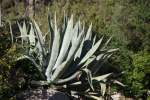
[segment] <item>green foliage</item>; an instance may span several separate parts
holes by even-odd
[[[135,67],[136,65],[138,70],[138,68],[142,70],[141,71],[145,73],[146,75],[146,73],[150,73],[150,66],[149,68],[150,64],[149,62],[150,60],[150,54],[146,51],[142,51],[144,52],[140,52],[136,54],[135,54],[131,57],[133,57],[133,63]]]
[[[7,48],[5,51],[4,49],[5,53],[6,54],[1,55],[0,62],[0,99],[7,99],[11,96],[12,96],[13,92],[11,95],[12,90],[12,87],[13,85],[9,83],[10,75],[10,70],[12,67],[14,63],[14,59],[16,58],[17,54],[15,51],[15,46],[10,47],[12,48]]]
[[[134,67],[130,73],[129,72],[130,77],[129,78],[129,83],[131,80],[132,84],[131,83],[132,88],[130,89],[132,89],[134,94],[138,97],[139,96],[141,96],[149,90],[149,86],[148,86],[150,82],[150,80],[148,78],[150,75],[149,76],[150,70],[150,66],[149,68],[150,64],[150,61],[149,63],[150,59],[150,54],[145,51],[141,52],[139,52],[139,53],[132,56],[133,58],[133,63]]]
[[[125,72],[125,73],[122,78],[123,83],[127,85],[126,89],[125,87],[124,89],[125,95],[130,96],[134,96],[136,98],[146,98],[147,91],[149,90],[149,84],[150,82],[148,77],[149,77],[150,70],[149,66],[150,66],[149,60],[150,62],[150,54],[146,51],[142,51],[135,54],[136,53],[130,53],[130,55],[124,54],[122,52],[122,56],[120,55],[118,59],[119,62],[114,62],[117,63],[116,65],[120,63],[120,67],[122,64],[122,67],[121,67]],[[116,61],[118,60],[113,60]]]
[[[148,50],[149,46],[149,39],[148,35],[149,37],[150,25],[147,23],[149,23],[150,13],[149,14],[150,10],[146,8],[150,6],[147,0],[145,1],[135,2],[130,4],[129,7],[131,7],[131,13],[129,14],[130,16],[128,20],[127,26],[128,32],[129,36],[128,34],[129,41],[128,48],[133,51],[136,52],[142,50],[144,50],[146,47]]]

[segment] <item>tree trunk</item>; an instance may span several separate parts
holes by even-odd
[[[35,0],[25,0],[25,7],[26,11],[25,12],[25,16],[27,16],[31,18],[35,17],[34,16],[34,12],[35,14],[34,9],[34,4]]]

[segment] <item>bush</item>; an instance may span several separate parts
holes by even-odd
[[[127,95],[134,96],[136,98],[143,97],[141,98],[146,98],[147,96],[147,92],[150,88],[149,86],[150,82],[150,80],[147,78],[150,77],[150,66],[149,68],[150,64],[150,55],[147,51],[143,51],[136,54],[134,54],[130,57],[132,57],[132,66],[129,66],[131,67],[126,69],[126,73],[123,78],[124,82],[124,84],[126,84],[128,88],[125,89],[126,96]]]

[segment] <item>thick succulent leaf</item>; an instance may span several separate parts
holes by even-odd
[[[81,57],[82,49],[84,44],[85,38],[84,40],[84,35],[83,38],[79,47],[75,55],[74,60],[76,60],[76,58],[80,58]],[[84,25],[83,27],[83,34],[84,32]]]
[[[78,34],[79,26],[79,22],[77,22],[74,27],[73,30],[73,32],[72,35],[73,33],[72,44],[74,44],[74,42],[76,42]]]
[[[68,18],[65,12],[64,11],[64,16],[62,29],[65,33],[65,31],[67,26],[68,20]]]
[[[96,34],[93,39],[93,45],[91,46],[94,46],[96,41]]]
[[[79,33],[78,31],[79,34],[82,30],[81,21],[79,19],[79,31],[78,29]],[[83,28],[84,28],[84,27],[83,26]]]
[[[41,47],[43,56],[46,56],[46,52],[44,46],[45,45],[44,42],[43,38],[42,33],[38,25],[35,21],[36,20],[33,20],[35,28],[35,32],[39,42],[41,46],[39,47]]]
[[[44,42],[43,38],[42,33],[38,25],[35,20],[33,20],[35,28],[37,34],[36,35],[38,36],[38,40],[39,40],[42,46],[44,46]]]
[[[17,22],[19,29],[19,30],[21,33],[22,35],[23,33],[22,34],[23,30],[23,29],[19,23],[20,22]]]
[[[102,60],[100,59],[104,59],[103,58],[105,54],[106,53],[101,53],[103,54],[99,54],[96,58],[97,61]]]
[[[9,22],[10,30],[11,40],[12,46],[14,43],[14,38],[12,30],[11,22]]]
[[[83,28],[79,35],[76,39],[74,38],[73,37],[72,46],[69,52],[67,60],[68,60],[68,61],[75,56],[75,54],[77,51],[79,47],[82,40],[83,40],[84,30]],[[76,32],[77,34],[77,31]],[[72,60],[73,60],[74,59],[72,59]]]
[[[78,86],[76,85],[81,85],[83,83],[80,81],[72,83],[69,85]]]
[[[112,75],[112,73],[109,73],[107,74],[95,77],[92,78],[92,80],[100,81],[105,79]]]
[[[77,51],[75,55],[74,60],[76,60],[76,58],[80,58],[81,56],[83,46],[84,42],[84,37],[80,45],[80,46]]]
[[[94,91],[92,80],[92,75],[90,70],[86,68],[82,69],[82,71],[83,71],[87,74],[87,78],[90,86],[93,91]]]
[[[73,38],[72,45],[69,52],[67,59],[67,61],[71,60],[71,58],[73,58],[73,57],[75,54],[80,45],[79,45],[82,39],[83,34],[84,30],[79,34],[79,37],[75,38],[77,39]],[[76,32],[77,34],[77,31]],[[73,60],[73,59],[72,59],[72,60]]]
[[[62,84],[70,81],[76,78],[83,73],[80,71],[78,71],[76,72],[70,76],[64,79],[60,79],[55,83],[58,84]]]
[[[51,74],[52,70],[53,65],[54,66],[58,56],[60,44],[60,33],[58,32],[56,20],[56,14],[55,16],[55,28],[54,33],[55,31],[54,37],[54,41],[53,42],[51,56],[48,66],[46,70],[46,75],[49,83]]]
[[[39,73],[43,79],[45,79],[45,75],[44,77],[41,66],[38,65],[40,64],[37,64],[35,60],[31,57],[26,55],[24,55],[22,56],[16,59],[18,60],[15,61],[24,60],[22,59],[27,59],[32,62],[37,69],[38,69]]]
[[[54,32],[52,25],[51,16],[49,13],[48,18],[49,30],[51,33],[55,33]]]
[[[64,18],[62,27],[62,31],[60,35],[61,37],[61,41],[63,41],[63,38],[67,27],[68,21],[67,15],[66,15],[64,11]],[[61,45],[62,45],[62,44],[61,43]]]
[[[46,32],[43,37],[44,42],[46,45],[46,39],[47,37],[49,32]]]
[[[115,52],[119,50],[119,48],[115,48],[117,49],[110,49],[106,52],[108,53],[112,53]]]
[[[25,55],[22,56],[16,59],[18,60],[15,61],[24,60],[22,59],[27,59],[31,61],[40,72],[42,72],[41,66],[39,66],[33,58],[29,56]]]
[[[105,100],[101,97],[95,96],[93,95],[85,94],[84,96],[91,98],[95,100]]]
[[[35,58],[39,60],[37,61],[39,61],[41,66],[43,66],[46,59],[47,58],[43,56],[42,52],[42,48],[39,42],[40,41],[37,41],[36,46],[35,45],[34,49],[31,49],[34,51],[31,51],[38,55],[36,55],[37,57]]]
[[[105,62],[107,60],[114,54],[111,53],[109,54],[105,54],[103,58]]]
[[[31,22],[31,26],[30,31],[28,36],[29,40],[30,47],[29,50],[29,55],[33,55],[31,54],[35,53],[36,40],[35,37],[36,37],[34,31],[32,24]]]
[[[67,27],[68,19],[67,15],[64,13],[64,29]]]
[[[28,38],[28,35],[23,35],[25,36],[18,36],[15,38]]]
[[[111,36],[107,41],[102,48],[103,51],[107,46],[111,40],[112,38]]]
[[[101,92],[102,96],[104,96],[106,92],[106,82],[105,84],[106,80],[106,79],[103,80],[104,82],[99,83],[101,88]]]
[[[20,22],[17,22],[21,35],[20,35],[22,42],[22,46],[24,42],[24,41],[28,41],[26,28],[25,23],[25,22],[24,20],[23,27],[18,23]]]
[[[97,64],[94,66],[96,67],[93,73],[94,75],[99,71],[102,66],[112,55],[113,54],[106,54],[101,58],[103,59],[101,63],[100,62],[100,65],[98,61]],[[100,61],[101,61],[101,60],[100,59]]]
[[[72,36],[73,24],[73,16],[71,16],[71,18],[68,23],[66,31],[64,37],[60,52],[58,58],[54,67],[53,66],[53,70],[57,68],[62,62],[66,56],[67,52],[69,48],[69,46],[71,42],[72,37],[73,35]]]
[[[40,66],[44,66],[44,61],[43,56],[44,55],[40,54],[36,57],[38,57],[39,63]],[[44,67],[41,68],[44,69]]]
[[[23,25],[22,27],[19,22],[17,22],[19,29],[20,33],[21,31],[21,36],[25,36],[24,35],[26,36],[27,34],[26,25],[24,20]]]
[[[88,29],[85,39],[86,40],[91,40],[92,32],[91,33],[92,27],[92,22]]]
[[[79,64],[80,65],[84,63],[87,59],[93,55],[98,48],[99,46],[102,42],[103,38],[102,38],[91,48],[83,58]]]
[[[42,46],[41,46],[39,41],[38,40],[34,49],[36,50],[36,54],[42,54]]]
[[[59,67],[58,66],[54,72],[54,75],[56,73],[60,73],[56,75],[58,75],[57,78],[59,78],[66,70],[69,66],[69,65],[72,61],[74,58],[75,52],[76,52],[78,47],[79,47],[80,42],[82,39],[83,34],[84,30],[82,30],[82,31],[77,38],[76,42],[74,41],[71,47],[66,60],[66,65],[61,67],[62,68]],[[60,72],[57,70],[62,70]],[[56,80],[57,80],[57,79],[56,78]]]
[[[46,52],[44,47],[45,43],[44,45],[44,40],[42,34],[42,33],[38,25],[35,21],[36,20],[33,20],[35,28],[35,32],[39,43],[40,46],[41,44],[40,48],[41,47],[43,57],[44,56],[46,56]]]
[[[117,80],[113,80],[113,83],[117,84],[123,87],[127,86]]]
[[[48,40],[49,44],[49,49],[48,53],[51,54],[52,46],[52,45],[54,38],[54,31],[52,27],[52,23],[50,13],[48,16],[49,31],[48,34],[49,32],[49,42]],[[50,56],[51,56],[50,54],[49,58],[50,60]]]
[[[85,68],[86,67],[96,59],[96,56],[89,58],[86,62],[81,68]]]
[[[32,23],[31,24],[31,28],[28,36],[29,38],[30,47],[31,46],[35,46],[36,42],[35,37],[36,37],[34,31]]]
[[[23,23],[23,30],[22,30],[24,35],[27,35],[27,29],[25,21]]]
[[[63,72],[62,73],[63,70],[62,69],[66,66],[67,62],[68,61],[64,61],[63,63],[58,66],[57,71],[56,69],[51,78],[52,83],[53,82],[56,82],[56,84],[59,77],[60,77]]]

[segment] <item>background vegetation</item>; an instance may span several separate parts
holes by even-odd
[[[41,26],[41,28],[44,32],[47,27],[47,14],[50,12],[53,16],[55,11],[59,17],[59,23],[63,17],[64,10],[68,15],[74,14],[76,19],[80,18],[87,26],[91,23],[93,24],[93,32],[100,37],[103,35],[107,37],[105,38],[112,36],[113,38],[112,43],[111,41],[110,47],[120,48],[119,52],[108,61],[109,65],[118,70],[121,71],[121,70],[125,72],[123,76],[120,77],[120,79],[127,87],[122,89],[122,87],[116,90],[121,91],[127,96],[138,98],[144,98],[148,95],[147,92],[150,91],[150,33],[150,0],[51,0],[45,4],[39,0],[35,5],[35,18]],[[5,92],[12,91],[12,87],[8,84],[7,79],[9,75],[5,75],[10,72],[10,65],[12,66],[11,60],[8,61],[10,54],[6,54],[14,51],[10,48],[9,29],[5,29],[8,31],[4,31],[1,27],[0,32],[0,57],[1,55],[0,64],[0,81],[2,85],[0,85],[0,93],[2,94]],[[25,10],[24,3],[20,0],[15,7],[14,4],[10,4],[9,0],[3,0],[2,3],[2,21],[3,27],[8,26],[8,20],[12,21],[12,25],[16,23],[14,21],[18,18],[23,18]],[[17,30],[14,26],[13,28]],[[18,85],[17,89],[20,87]]]

